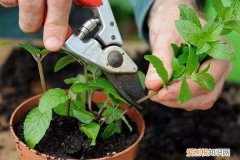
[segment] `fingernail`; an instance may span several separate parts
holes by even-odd
[[[55,37],[51,37],[47,38],[45,42],[46,44],[45,43],[46,47],[46,48],[54,50],[58,49],[60,46],[60,41]]]
[[[171,93],[167,94],[165,97],[164,96],[162,100],[165,101],[171,101],[176,100],[176,98],[175,94]]]
[[[157,73],[152,73],[154,74],[151,74],[146,78],[151,81],[158,80],[159,80],[159,77]]]

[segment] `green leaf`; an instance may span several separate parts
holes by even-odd
[[[28,114],[25,120],[24,121],[24,139],[29,147],[32,148],[34,148],[40,141],[44,136],[46,132],[50,125],[50,123],[52,119],[52,112],[51,110],[45,111],[47,112],[41,113],[39,110],[39,108],[33,108]]]
[[[121,132],[121,125],[122,125],[121,121],[117,121],[119,122],[113,122],[108,125],[107,126],[101,134],[101,136],[100,134],[101,139],[105,140],[109,138],[113,135],[117,133],[118,134],[122,133]]]
[[[177,20],[176,23],[176,27],[179,32],[181,35],[185,40],[193,45],[198,46],[200,42],[202,39],[202,32],[200,28],[200,27],[193,23],[189,21],[185,20]]]
[[[207,52],[211,49],[211,45],[207,43],[206,43],[202,45],[197,48],[196,54],[199,55]]]
[[[196,55],[193,51],[193,50],[189,45],[189,52],[188,61],[186,65],[185,73],[186,75],[190,75],[199,68],[200,65],[198,61],[198,57]]]
[[[90,146],[92,146],[96,145],[96,139],[100,130],[100,125],[96,123],[89,123],[91,124],[86,124],[81,127],[80,128],[80,129],[88,138],[92,140]]]
[[[108,117],[107,121],[106,119],[106,124],[109,124],[115,121],[120,119],[122,115],[122,110],[117,108],[110,107],[106,107],[108,108],[103,112],[103,115],[104,117]]]
[[[224,26],[224,24],[219,22],[209,21],[202,29],[202,30],[205,34],[205,40],[209,42],[219,41],[218,40],[218,36],[222,33]]]
[[[143,89],[145,90],[145,80],[146,78],[144,73],[140,71],[138,71],[138,76],[141,83]]]
[[[41,54],[41,50],[38,48],[31,45],[27,43],[17,43],[17,45],[31,53],[31,54],[36,55],[40,55]]]
[[[186,80],[186,77],[184,77],[184,80],[183,78],[180,90],[180,93],[178,98],[178,102],[181,103],[188,101],[191,97],[191,95],[189,87]]]
[[[173,78],[178,78],[182,76],[185,70],[185,67],[179,63],[178,59],[177,58],[173,58],[172,64],[173,68],[173,75],[172,73]]]
[[[93,81],[89,83],[89,86],[94,87],[98,87],[96,88],[100,89],[108,95],[111,94],[113,96],[118,100],[123,103],[128,104],[128,102],[123,98],[122,97],[116,90],[109,81],[103,78],[99,78],[95,81]]]
[[[180,53],[180,47],[179,47],[175,44],[171,44],[172,49],[174,53],[175,57],[178,57]]]
[[[90,84],[82,83],[78,82],[80,83],[76,83],[72,85],[70,89],[71,93],[82,93],[88,91],[95,90],[98,88],[94,86],[90,86]]]
[[[213,77],[208,73],[207,73],[210,67],[210,63],[206,68],[199,72],[192,75],[191,78],[202,87],[206,89],[211,91],[213,90],[215,86],[215,82]]]
[[[93,76],[97,78],[101,76],[102,74],[102,73],[101,69],[95,66],[88,64],[87,66],[87,70],[92,73]]]
[[[210,56],[217,59],[224,60],[232,60],[234,56],[230,48],[225,43],[218,41],[219,42],[215,42],[211,44],[211,49],[206,53]]]
[[[222,0],[212,0],[212,4],[214,8],[217,13],[217,14],[222,20],[224,18],[224,14],[225,10],[224,6],[222,2]]]
[[[41,55],[46,55],[50,53],[51,52],[46,49],[42,49],[40,52]]]
[[[67,96],[64,90],[57,88],[53,89],[51,89],[46,92],[45,93],[41,98],[40,100],[39,107],[40,112],[43,113],[56,107],[62,104],[66,104],[66,103],[70,98],[71,97]]]
[[[77,62],[78,62],[76,58],[70,55],[67,55],[63,57],[58,60],[54,68],[54,72],[57,72],[70,64]]]
[[[181,65],[186,65],[188,60],[189,53],[189,49],[187,45],[181,45],[181,51],[182,53],[178,56],[178,60]]]
[[[75,110],[74,108],[73,113],[75,118],[76,118],[81,122],[85,124],[89,124],[96,118],[95,115],[90,112],[87,111],[83,109],[81,109]]]
[[[164,66],[162,61],[157,57],[153,55],[147,55],[143,57],[150,62],[156,70],[159,76],[162,79],[164,88],[166,88],[166,86],[168,82],[168,73]]]
[[[186,20],[190,21],[195,24],[199,27],[201,27],[200,21],[196,13],[197,12],[195,12],[190,8],[183,4],[181,4],[178,6],[180,10],[180,19],[182,20]]]
[[[121,118],[128,127],[130,131],[131,133],[133,129],[132,127],[128,121],[125,116],[122,115]]]
[[[71,100],[70,108],[70,112],[69,113],[71,117],[75,117],[73,113],[73,110],[85,109],[85,105],[83,104],[84,103],[76,100]],[[54,108],[54,112],[59,115],[63,116],[67,116],[67,104],[65,103],[66,104],[62,104]]]

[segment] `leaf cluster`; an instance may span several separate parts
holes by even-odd
[[[181,80],[182,82],[178,99],[178,102],[181,103],[187,101],[191,98],[190,90],[188,84],[188,79],[191,79],[203,88],[212,91],[215,86],[215,82],[213,77],[208,72],[210,67],[210,63],[204,70],[199,70],[200,65],[207,59],[212,58],[229,61],[234,58],[233,52],[229,45],[224,42],[221,37],[233,31],[240,31],[240,0],[233,0],[230,6],[226,7],[223,5],[221,0],[212,0],[212,2],[216,11],[216,15],[213,19],[209,20],[206,24],[202,26],[199,18],[197,14],[190,8],[185,5],[181,4],[179,5],[180,15],[180,19],[176,21],[176,27],[178,31],[186,43],[179,46],[172,44],[172,48],[174,53],[174,57],[172,61],[173,72],[170,78],[162,61],[158,58],[152,55],[145,56],[145,59],[149,61],[155,68],[158,74],[161,78],[163,82],[163,86],[167,89],[167,85],[172,83],[175,81]]]

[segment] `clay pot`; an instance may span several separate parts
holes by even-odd
[[[59,158],[53,157],[43,154],[40,153],[33,149],[31,149],[18,138],[15,133],[13,127],[17,122],[24,119],[29,111],[34,107],[38,105],[40,96],[42,95],[38,95],[27,100],[17,107],[13,113],[10,120],[10,130],[15,142],[16,148],[20,156],[21,160],[42,160],[57,159],[61,159]],[[135,109],[137,108],[132,107],[128,112],[127,114],[130,119],[135,123],[136,123],[139,135],[140,135],[136,142],[129,147],[129,148],[110,157],[106,157],[94,159],[91,160],[133,160],[136,156],[139,144],[143,137],[145,129],[145,126],[144,121],[142,115]],[[103,102],[106,100],[106,96],[101,92],[95,92],[93,96],[93,102],[98,104],[99,103]],[[128,106],[122,105],[121,104],[121,108],[125,108]]]

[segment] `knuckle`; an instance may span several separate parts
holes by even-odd
[[[21,20],[20,22],[19,20],[19,26],[22,31],[26,33],[31,33],[29,34],[36,33],[39,29],[39,28],[35,26],[30,23],[25,23]]]
[[[15,7],[17,4],[17,0],[1,0],[0,2],[0,6],[1,5],[5,7]]]

